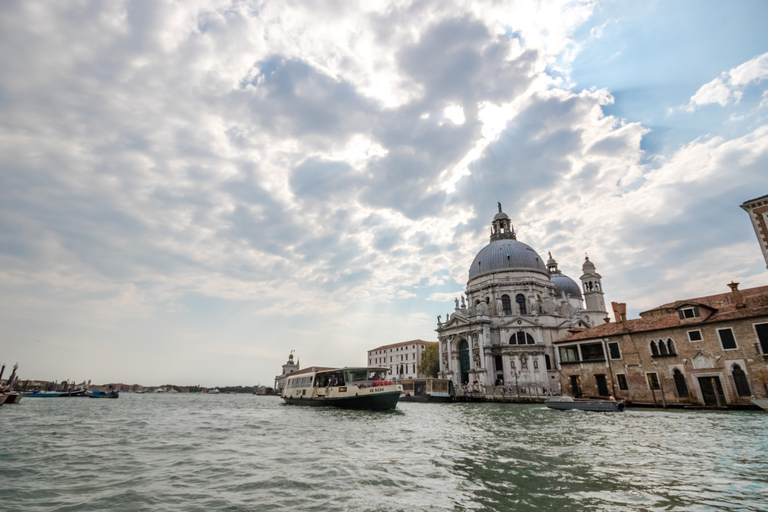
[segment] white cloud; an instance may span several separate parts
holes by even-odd
[[[722,106],[738,103],[742,97],[746,88],[753,83],[758,83],[768,78],[768,53],[764,53],[724,73],[719,77],[705,84],[692,96],[686,109],[689,113],[704,105],[716,103]]]

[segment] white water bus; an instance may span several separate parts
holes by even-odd
[[[281,395],[287,404],[313,406],[329,406],[349,409],[390,410],[395,408],[403,387],[385,378],[389,369],[377,367],[346,367],[338,369],[325,369],[286,377],[286,384],[282,391]]]

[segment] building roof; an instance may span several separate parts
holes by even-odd
[[[768,195],[764,195],[759,197],[745,201],[741,206],[742,208],[745,206],[749,206],[750,204],[751,203],[768,199]]]
[[[709,296],[674,301],[640,313],[641,318],[626,320],[626,327],[620,322],[607,323],[577,332],[566,338],[557,341],[557,343],[599,338],[630,333],[635,333],[673,328],[682,326],[690,327],[753,317],[768,316],[768,286],[740,290],[745,307],[737,307],[732,292],[728,292]],[[699,305],[710,309],[714,312],[706,317],[681,321],[677,309],[689,305]]]
[[[283,375],[277,377],[285,377],[285,378],[308,373],[324,371],[337,369],[337,367],[320,367],[314,366],[316,367],[310,367],[299,370]]]
[[[438,343],[436,342],[432,342],[426,341],[419,339],[408,341],[391,344],[378,347],[367,352],[371,352],[375,351],[395,348],[415,344],[424,344],[424,345],[432,343]]]

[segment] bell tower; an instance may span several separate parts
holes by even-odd
[[[588,317],[593,326],[601,324],[603,319],[608,316],[605,307],[604,296],[601,281],[601,275],[597,273],[595,265],[591,262],[587,256],[582,267],[583,274],[580,278],[582,284],[585,303],[585,309],[582,315]]]

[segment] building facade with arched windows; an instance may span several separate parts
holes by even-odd
[[[639,404],[666,406],[704,405],[710,407],[738,407],[751,406],[751,397],[768,398],[768,286],[739,290],[738,283],[730,283],[731,292],[672,302],[641,313],[638,319],[626,319],[626,304],[613,303],[615,321],[579,331],[555,343],[563,393],[579,396],[612,396]]]
[[[447,315],[445,321],[439,315],[437,326],[440,360],[440,377],[451,380],[455,386],[477,384],[487,386],[498,384],[516,387],[524,392],[542,394],[559,392],[559,376],[555,363],[554,341],[569,335],[569,329],[590,327],[603,322],[606,316],[601,279],[588,257],[583,265],[582,286],[561,272],[551,254],[546,261],[531,247],[519,241],[509,218],[499,206],[499,211],[492,220],[490,242],[480,250],[470,266],[465,295],[455,299],[455,310]]]

